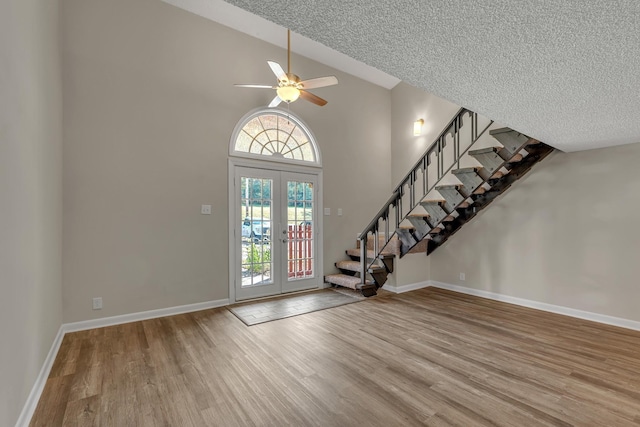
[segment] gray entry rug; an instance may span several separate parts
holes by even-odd
[[[228,308],[232,313],[248,326],[299,315],[357,302],[365,299],[363,296],[355,291],[347,290],[338,290],[329,289],[321,291],[306,293],[305,294],[238,305]]]

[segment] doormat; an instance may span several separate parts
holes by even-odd
[[[355,291],[347,290],[338,290],[328,289],[325,290],[287,297],[237,305],[228,308],[232,313],[248,326],[286,318],[344,305],[361,301],[366,298]]]

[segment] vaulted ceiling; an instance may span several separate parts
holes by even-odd
[[[640,3],[635,0],[604,1],[564,0],[495,0],[491,1],[437,0],[426,2],[415,0],[354,0],[348,1],[270,0],[164,0],[233,27],[247,26],[247,19],[256,19],[250,30],[238,29],[270,41],[266,33],[274,30],[267,21],[289,28],[309,39],[310,46],[304,55],[364,78],[386,87],[392,87],[399,79],[480,113],[565,151],[573,151],[640,142]],[[344,63],[343,67],[331,63],[332,59]],[[260,34],[260,28],[272,29]]]

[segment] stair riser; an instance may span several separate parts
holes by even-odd
[[[445,207],[447,211],[452,212],[467,198],[463,196],[459,190],[453,189],[441,189],[437,191],[445,198],[446,202]]]
[[[491,131],[490,135],[503,145],[505,149],[509,152],[511,157],[520,151],[522,147],[526,146],[530,139],[526,136],[515,131],[511,130],[506,132],[500,131]]]
[[[413,233],[421,236],[425,236],[430,232],[431,228],[427,222],[422,218],[416,217],[409,217],[408,219],[415,228],[417,230]]]
[[[462,183],[464,187],[465,192],[469,195],[473,193],[479,186],[481,186],[484,180],[477,172],[466,172],[462,173],[454,174]]]
[[[359,276],[359,272],[354,271],[345,269],[338,268],[342,275],[343,274],[356,277],[357,276]]]
[[[387,279],[387,273],[385,272],[379,272],[371,274],[371,276],[377,288],[381,287],[386,283]]]
[[[413,246],[417,243],[417,241],[409,230],[403,230],[401,229],[397,231],[399,239],[401,240],[402,244],[402,251],[401,255],[406,254],[405,250],[407,251]]]
[[[501,168],[505,161],[505,160],[497,154],[499,153],[492,152],[493,153],[473,154],[472,155],[484,168],[488,172],[489,176]]]
[[[444,210],[439,204],[435,203],[420,203],[423,207],[429,214],[428,222],[431,228],[435,227],[445,218],[450,214]]]

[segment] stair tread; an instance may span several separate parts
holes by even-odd
[[[360,249],[356,248],[351,248],[346,251],[347,255],[356,257],[360,257]],[[380,255],[382,259],[383,258],[395,257],[395,253],[388,251],[383,251]],[[373,250],[368,250],[367,252],[367,256],[369,259],[373,259],[375,255]]]
[[[502,128],[494,129],[489,132],[492,136],[497,134],[504,133],[513,132],[520,133],[508,127],[504,127]]]
[[[409,216],[407,217],[420,218],[425,218],[430,216],[429,213],[425,213],[427,212],[423,213],[412,213],[406,216]]]
[[[360,278],[343,274],[333,274],[331,275],[326,275],[324,278],[325,282],[353,289],[359,289],[360,285],[362,285],[362,282]],[[368,281],[367,284],[371,284]]]
[[[468,167],[456,169],[451,172],[454,174],[458,174],[471,173],[478,172],[483,167],[477,166],[473,167]]]
[[[361,264],[359,261],[347,260],[342,260],[335,263],[336,267],[340,269],[358,272],[360,272]],[[370,271],[384,270],[384,267],[376,266],[378,265],[374,265],[369,268],[369,272]]]
[[[526,137],[527,139],[526,145],[532,145],[541,143],[540,141],[530,137],[522,133],[508,127],[505,127],[501,128],[492,130],[489,132],[491,136],[500,135],[498,134],[504,133],[508,133],[512,132],[520,136],[520,135]]]
[[[440,185],[435,187],[436,190],[438,190],[445,189],[443,190],[452,189],[456,190],[463,186],[460,184],[448,184],[444,185]]]
[[[489,148],[485,148],[474,150],[472,150],[468,151],[468,154],[473,156],[473,155],[490,153],[494,153],[501,149],[501,147],[487,147]]]
[[[446,200],[444,199],[432,199],[428,200],[423,200],[419,203],[422,204],[441,204],[446,202]]]

